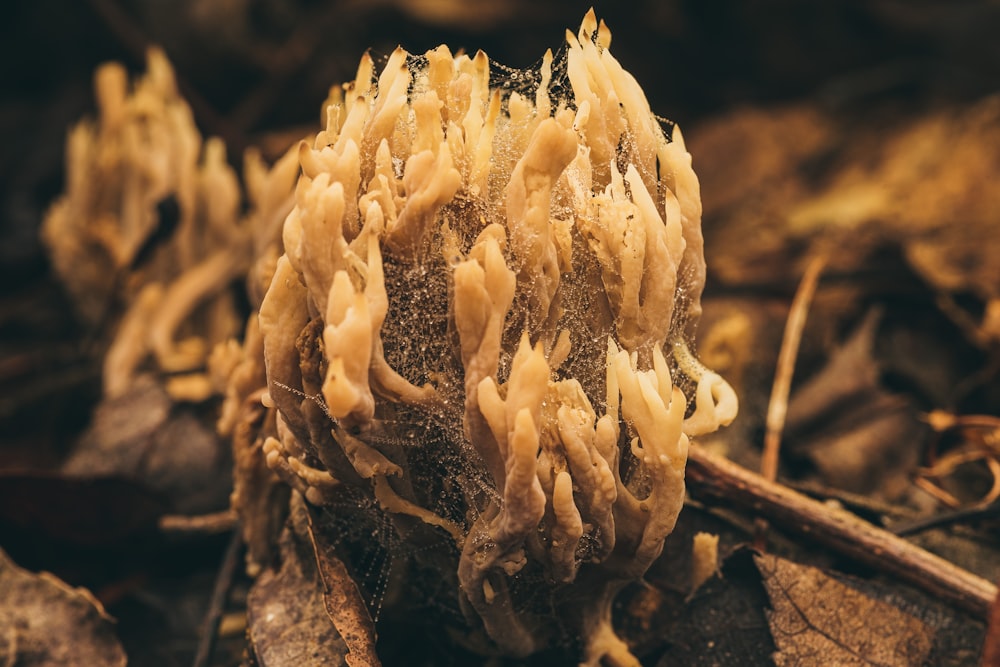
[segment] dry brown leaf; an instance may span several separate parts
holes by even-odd
[[[802,268],[802,258],[810,255],[806,250],[816,230],[803,234],[787,225],[787,212],[793,203],[809,199],[813,186],[806,176],[812,169],[809,165],[839,145],[840,133],[834,121],[803,103],[785,107],[763,108],[742,108],[706,121],[685,133],[698,172],[704,208],[705,247],[713,278],[723,284],[784,283],[793,285]],[[830,267],[836,267],[840,258],[834,257]]]
[[[227,505],[229,490],[224,452],[211,426],[202,421],[195,410],[175,404],[159,381],[151,375],[143,375],[136,379],[129,392],[120,397],[103,400],[95,410],[92,424],[81,437],[61,471],[67,475],[85,477],[118,476],[137,481],[169,498],[175,512],[194,514],[214,511]]]
[[[910,474],[917,466],[920,451],[914,445],[924,428],[917,419],[915,410],[904,397],[891,394],[880,385],[879,364],[872,354],[880,315],[878,310],[871,310],[843,345],[833,352],[824,367],[795,391],[789,404],[785,429],[790,451],[811,460],[826,484],[857,493],[875,494],[888,499],[897,499],[910,489]]]
[[[380,663],[375,647],[375,631],[374,624],[356,584],[342,561],[336,556],[333,545],[324,531],[316,529],[315,508],[309,507],[309,538],[313,546],[319,576],[323,589],[323,597],[327,614],[346,643],[349,651],[345,658],[349,667],[378,667]]]
[[[754,201],[763,189],[792,187],[785,194],[798,194],[797,174],[802,171],[804,162],[828,149],[830,142],[837,139],[834,124],[812,106],[798,104],[766,109],[747,107],[704,121],[691,132],[689,144],[695,157],[703,196],[704,215],[710,218],[745,208],[749,201]]]
[[[881,667],[902,667],[923,664],[933,645],[934,631],[918,619],[889,604],[873,599],[834,579],[815,568],[798,564],[772,555],[756,555],[755,559],[773,608],[766,613],[777,650],[773,658],[778,667],[789,665],[804,667],[812,665],[877,665]]]
[[[0,549],[0,664],[22,667],[123,667],[126,663],[126,655],[115,634],[114,623],[97,600],[85,589],[71,587],[49,573],[34,574],[19,567]]]
[[[286,530],[281,537],[281,569],[267,569],[255,581],[247,601],[248,638],[258,667],[314,667],[344,665],[347,646],[334,627],[326,612],[312,554],[306,545],[298,545],[290,530]]]

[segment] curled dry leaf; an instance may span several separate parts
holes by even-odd
[[[49,573],[34,574],[19,567],[0,550],[0,662],[21,667],[125,667],[126,655],[115,634],[113,622],[96,599],[85,589],[71,587]]]
[[[268,568],[256,579],[247,602],[248,639],[258,667],[314,667],[346,664],[344,656],[347,652],[347,646],[332,624],[325,610],[314,559],[309,547],[298,542],[289,529],[281,537],[281,565],[278,569]]]
[[[933,645],[934,631],[918,619],[889,604],[871,598],[812,567],[802,565],[771,555],[756,555],[755,560],[771,602],[768,620],[777,650],[773,657],[776,665],[876,665],[887,667],[924,664]]]
[[[333,545],[314,527],[319,520],[314,516],[316,510],[307,506],[300,496],[294,494],[290,519],[280,541],[280,566],[267,569],[256,580],[248,601],[248,623],[251,646],[261,667],[310,667],[314,665],[347,665],[351,667],[377,667],[381,664],[376,654],[374,625],[359,591],[345,566],[336,556]]]
[[[1000,419],[989,415],[952,415],[939,409],[927,415],[926,420],[936,434],[928,453],[927,466],[919,470],[916,484],[951,508],[967,505],[986,507],[996,502],[1000,495]],[[953,435],[956,442],[951,449],[941,452],[942,438],[945,434]],[[983,478],[985,473],[991,481],[988,487],[976,483]],[[979,464],[970,471],[962,470],[972,463]]]
[[[374,624],[358,588],[343,562],[335,555],[333,543],[328,534],[316,529],[317,523],[314,516],[320,511],[310,505],[308,530],[315,557],[317,570],[322,587],[324,604],[327,614],[346,644],[349,652],[344,656],[349,667],[378,667],[380,663],[375,650],[375,631]]]

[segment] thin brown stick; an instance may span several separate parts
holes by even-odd
[[[790,308],[780,348],[766,416],[764,444],[761,462],[761,475],[767,480],[773,482],[777,480],[781,439],[786,419],[790,390],[807,315],[823,268],[826,263],[826,254],[819,254],[809,262],[797,289]],[[754,546],[761,551],[766,550],[766,534],[768,526],[766,520],[759,518],[755,522]]]
[[[890,531],[899,536],[913,535],[928,530],[963,523],[978,521],[984,519],[993,519],[1000,518],[1000,503],[995,502],[986,506],[977,506],[948,511],[934,515],[909,519],[904,521],[895,522],[889,527]]]
[[[791,385],[804,327],[820,275],[827,261],[825,254],[820,254],[812,259],[807,266],[794,297],[786,323],[778,358],[767,412],[763,454],[761,464],[761,474],[765,479],[774,482],[777,478],[780,444],[786,418]]]
[[[165,515],[161,516],[158,523],[160,531],[169,534],[192,535],[213,535],[228,532],[235,529],[238,518],[234,510],[228,509],[223,511],[200,515],[189,516],[185,515]]]
[[[219,627],[240,561],[240,555],[243,545],[242,534],[240,530],[234,529],[223,557],[213,590],[208,609],[202,625],[197,650],[193,663],[193,667],[208,667],[214,650]]]
[[[843,555],[904,580],[928,593],[984,618],[997,595],[997,586],[885,530],[879,528],[843,509],[830,507],[779,484],[774,483],[722,457],[712,454],[696,445],[689,449],[687,480],[693,496],[720,499],[748,510],[791,531],[801,534]]]

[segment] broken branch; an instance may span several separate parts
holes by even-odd
[[[944,599],[984,619],[997,594],[997,586],[885,530],[881,529],[845,510],[828,506],[765,478],[698,446],[692,446],[689,451],[686,480],[693,495],[726,500],[797,533],[805,535],[836,552],[908,582],[930,594]]]

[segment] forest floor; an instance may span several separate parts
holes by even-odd
[[[816,8],[770,0],[702,8],[697,2],[640,3],[632,9],[596,8],[615,33],[612,51],[647,91],[654,112],[680,123],[701,182],[709,278],[697,343],[701,358],[732,383],[742,402],[736,423],[694,446],[688,470],[689,501],[659,561],[616,603],[616,625],[645,665],[1000,665],[1000,435],[1000,41],[1000,8],[994,3],[830,2]],[[90,80],[97,64],[115,59],[140,72],[148,44],[164,46],[202,134],[223,137],[235,167],[249,145],[273,160],[294,140],[318,129],[316,113],[330,84],[352,79],[360,53],[389,54],[398,42],[416,53],[445,42],[517,68],[531,67],[587,10],[581,2],[313,2],[305,0],[187,0],[177,3],[107,0],[72,3],[15,3],[0,30],[0,196],[0,598],[0,665],[109,664],[222,666],[240,664],[247,654],[248,622],[268,604],[298,605],[301,581],[252,592],[228,505],[231,460],[206,429],[180,420],[152,394],[138,391],[100,412],[102,333],[80,323],[39,242],[40,220],[64,187],[63,152],[68,127],[95,110]],[[379,622],[379,654],[384,665],[462,665],[481,661],[436,626],[414,621],[389,590]],[[719,570],[695,590],[690,587],[691,543],[700,531],[719,536]],[[149,450],[112,454],[108,439],[132,437],[115,418],[139,411]],[[303,640],[319,641],[330,628],[302,625]],[[278,639],[257,627],[256,650]]]

